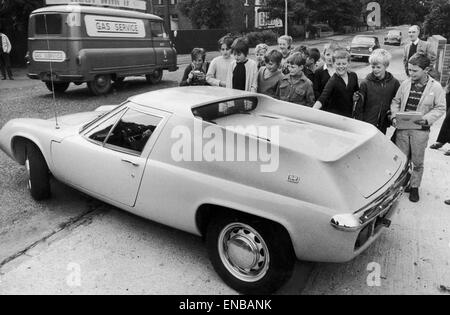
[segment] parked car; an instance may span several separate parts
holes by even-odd
[[[54,119],[13,119],[0,130],[0,149],[27,169],[30,196],[39,201],[50,197],[52,177],[87,194],[142,217],[201,236],[205,239],[211,262],[217,272],[229,286],[243,293],[267,294],[276,291],[291,275],[295,260],[330,262],[346,262],[356,257],[369,247],[389,225],[396,210],[397,201],[408,181],[409,161],[403,153],[372,125],[359,121],[277,100],[264,95],[215,87],[183,87],[155,91],[133,97],[119,106],[103,106],[94,111],[59,117],[57,127]],[[248,158],[265,147],[264,159]],[[269,128],[271,132],[256,132],[260,128]]]
[[[334,32],[332,28],[327,24],[313,24],[312,26],[314,27],[316,31],[315,33],[316,37],[322,38],[327,37],[333,36],[334,34]]]
[[[378,37],[374,36],[364,35],[358,35],[353,38],[350,48],[350,53],[352,57],[357,58],[363,58],[368,59],[373,51],[376,49],[380,48]]]
[[[395,45],[400,46],[402,43],[402,32],[399,30],[390,30],[384,39],[384,44],[387,45]]]
[[[163,19],[157,16],[134,11],[88,6],[59,5],[41,8],[32,12],[29,19],[29,27],[28,52],[26,58],[28,65],[28,78],[42,80],[50,91],[64,92],[72,82],[77,85],[87,83],[89,89],[95,95],[107,94],[111,89],[113,82],[121,83],[127,76],[146,75],[147,82],[155,84],[161,81],[164,70],[177,71],[177,54],[164,28]]]

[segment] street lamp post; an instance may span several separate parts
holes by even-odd
[[[288,35],[288,0],[285,0],[285,35]]]

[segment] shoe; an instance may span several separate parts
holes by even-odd
[[[10,77],[9,80],[14,80],[14,78],[12,77]]]
[[[7,78],[5,77],[3,77],[2,80],[7,80]]]
[[[435,149],[433,150],[439,149],[445,144],[438,142],[435,143],[430,146],[430,149]]]
[[[450,199],[443,202],[447,205],[450,205]]]
[[[419,201],[420,200],[418,188],[411,188],[409,198],[410,201],[415,203]]]
[[[449,150],[445,152],[444,155],[449,156],[450,156],[450,150]]]
[[[409,186],[407,186],[404,191],[406,193],[410,193],[411,191],[411,187]]]

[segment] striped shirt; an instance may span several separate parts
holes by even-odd
[[[426,83],[423,85],[419,83],[413,84],[415,83],[412,83],[410,92],[405,109],[405,111],[417,111],[417,108],[421,99],[426,86]]]

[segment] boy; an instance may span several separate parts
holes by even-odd
[[[252,92],[257,92],[257,85],[258,71],[256,61],[248,59],[249,47],[247,39],[242,37],[235,40],[232,46],[232,50],[235,60],[232,61],[229,67],[228,71],[226,87],[234,89],[247,91]]]
[[[307,50],[304,54],[305,59],[306,57],[306,62],[305,66],[304,73],[308,79],[312,82],[314,82],[314,74],[316,70],[316,64],[320,59],[320,52],[316,49],[311,49]]]
[[[282,54],[276,50],[272,50],[264,56],[265,62],[265,66],[261,67],[258,73],[258,87],[257,92],[268,95],[272,97],[275,97],[279,82],[283,76],[280,70],[280,67],[282,58]]]
[[[304,75],[303,70],[306,63],[306,60],[301,53],[293,53],[287,60],[287,62],[290,73],[281,79],[276,93],[277,98],[281,100],[311,107],[314,103],[314,94],[312,82]]]
[[[206,81],[206,74],[209,67],[209,63],[205,62],[206,54],[205,50],[202,48],[194,48],[191,53],[192,62],[185,70],[183,77],[181,81],[180,86],[191,86],[208,85]]]
[[[226,83],[228,72],[229,67],[233,59],[231,56],[231,47],[233,43],[234,39],[230,36],[226,36],[219,40],[219,48],[221,56],[214,58],[211,63],[206,76],[206,80],[209,85],[214,86],[226,87]]]
[[[357,74],[348,70],[351,57],[349,51],[342,49],[337,49],[333,55],[333,64],[335,72],[334,75],[330,78],[325,87],[317,102],[315,103],[313,108],[318,109],[322,109],[329,112],[347,117],[353,117],[353,109],[354,95],[359,89]],[[327,106],[323,106],[324,103]]]
[[[268,45],[264,44],[258,44],[255,48],[255,52],[256,60],[258,67],[258,71],[261,67],[265,66],[265,58],[264,58],[267,53],[269,49]]]
[[[413,170],[409,190],[410,194],[408,199],[412,202],[417,202],[420,200],[419,191],[424,169],[424,156],[430,133],[430,126],[440,118],[445,112],[446,106],[445,93],[440,83],[429,76],[427,72],[431,64],[430,59],[423,53],[416,53],[408,60],[408,70],[410,77],[403,82],[397,92],[391,104],[392,120],[393,127],[397,127],[397,120],[396,115],[400,112],[410,111],[422,113],[423,118],[413,122],[423,128],[421,129],[405,129],[396,131],[396,136],[395,143],[406,156],[411,158],[413,165]]]
[[[282,59],[281,66],[281,70],[283,74],[289,74],[289,70],[287,66],[287,58],[291,55],[292,51],[292,47],[293,39],[292,37],[287,35],[282,35],[284,36],[279,37],[278,42],[279,51],[281,52],[283,57]]]
[[[400,85],[399,81],[390,73],[386,71],[388,66],[389,67],[392,56],[389,52],[383,49],[376,49],[369,58],[369,62],[372,68],[372,72],[361,82],[359,94],[361,98],[356,109],[356,118],[362,120],[371,124],[378,128],[381,132],[385,134],[389,125],[388,113],[390,110],[390,105]]]

